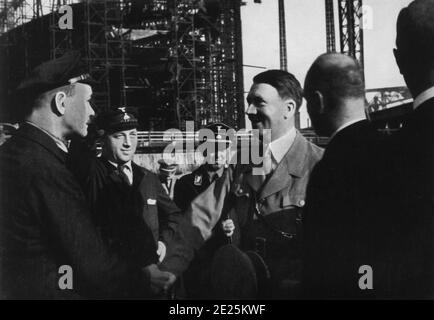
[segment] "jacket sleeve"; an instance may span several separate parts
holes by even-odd
[[[232,179],[232,170],[226,170],[225,174],[208,187],[205,191],[195,198],[185,213],[184,217],[180,221],[179,226],[174,235],[171,245],[169,245],[166,257],[161,265],[161,269],[166,270],[178,275],[186,270],[193,257],[195,252],[211,237],[213,229],[220,219],[227,197],[229,193]]]
[[[159,219],[159,236],[160,240],[168,244],[170,243],[176,230],[177,230],[182,213],[181,211],[170,197],[163,188],[159,180],[154,176],[155,180],[154,184],[156,185],[157,191],[158,221]]]

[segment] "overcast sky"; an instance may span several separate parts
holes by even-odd
[[[395,46],[395,40],[396,32],[395,27],[398,14],[401,9],[409,4],[412,0],[364,0],[363,4],[372,8],[373,19],[372,29],[364,29],[364,51],[366,87],[370,89],[405,85],[395,63],[392,51]],[[296,76],[303,85],[307,70],[316,57],[326,51],[325,0],[285,0],[286,35],[287,39],[288,70]],[[263,0],[260,5],[251,0],[244,0],[247,4],[241,8],[243,47],[244,64],[264,67],[268,69],[279,68],[279,37],[278,14],[278,0]],[[250,88],[253,76],[263,70],[245,66],[244,73],[246,91]],[[302,113],[302,126],[306,125],[307,115],[304,107]],[[337,35],[339,31],[338,20],[334,22]],[[334,9],[337,17],[337,8]]]

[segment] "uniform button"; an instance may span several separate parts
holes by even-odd
[[[302,207],[305,205],[305,200],[300,200],[299,202],[299,206]]]

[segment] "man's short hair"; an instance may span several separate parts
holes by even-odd
[[[407,7],[401,10],[397,22],[397,35],[396,44],[400,52],[404,54],[407,59],[412,59],[412,63],[418,63],[424,65],[434,66],[434,0],[415,0]]]
[[[275,88],[278,92],[281,98],[290,98],[295,101],[297,110],[301,107],[303,95],[302,94],[302,88],[299,81],[295,77],[294,75],[288,72],[281,70],[268,70],[257,75],[253,78],[253,82],[256,84],[264,83],[270,85]]]
[[[354,62],[342,66],[338,66],[331,64],[328,66],[319,66],[319,61],[326,55],[322,55],[317,59],[309,70],[306,76],[305,89],[305,96],[309,96],[316,90],[320,91],[332,105],[338,105],[342,99],[351,98],[365,98],[365,89],[363,69],[358,61],[351,57],[347,57]]]

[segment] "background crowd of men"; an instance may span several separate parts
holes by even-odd
[[[219,134],[220,129],[230,129],[222,123],[208,126],[215,134],[216,152],[204,155],[206,160],[199,168],[177,180],[173,179],[174,165],[160,161],[160,176],[135,164],[133,159],[137,146],[138,121],[132,111],[122,108],[96,115],[91,106],[92,83],[77,53],[73,52],[40,65],[20,84],[15,93],[23,120],[15,134],[0,149],[0,297],[4,299],[77,299],[81,298],[186,299],[340,299],[434,298],[434,76],[434,0],[415,0],[398,15],[395,56],[398,66],[414,99],[413,110],[400,131],[390,136],[380,135],[367,118],[363,72],[357,60],[343,54],[329,53],[319,56],[307,72],[303,90],[298,80],[289,71],[269,70],[255,76],[247,98],[247,116],[260,135],[271,129],[271,142],[264,147],[262,164],[227,164],[229,140]],[[302,104],[303,96],[316,134],[331,138],[325,150],[309,142],[295,127],[294,116]],[[59,268],[66,265],[73,269],[73,288],[59,287]],[[361,266],[369,266],[373,272],[373,287],[363,291],[359,284]],[[102,145],[101,156],[94,150],[96,132]]]

